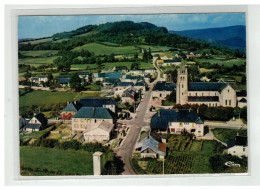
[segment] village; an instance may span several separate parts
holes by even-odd
[[[84,97],[84,91],[78,92],[78,96],[71,101],[67,101],[59,112],[55,112],[58,116],[49,119],[39,110],[30,117],[24,117],[20,116],[19,121],[20,136],[24,143],[33,144],[33,140],[28,136],[34,135],[38,132],[49,131],[44,138],[49,139],[55,139],[60,142],[76,140],[81,143],[99,143],[111,149],[124,162],[124,170],[122,174],[128,175],[137,174],[161,174],[196,173],[196,168],[191,168],[191,162],[198,157],[193,157],[191,153],[199,154],[207,153],[206,159],[216,154],[232,154],[224,163],[238,171],[244,172],[243,161],[238,159],[248,157],[248,149],[246,132],[247,128],[246,122],[240,118],[240,111],[237,115],[233,111],[247,107],[247,95],[245,90],[237,89],[235,81],[230,81],[220,78],[216,81],[212,81],[204,75],[199,82],[191,81],[189,70],[193,66],[192,62],[193,58],[198,58],[212,55],[195,51],[170,56],[162,53],[152,53],[152,57],[149,61],[152,69],[129,69],[124,66],[115,66],[111,69],[93,73],[85,71],[78,71],[77,75],[81,85],[96,83],[100,86],[101,95],[97,97]],[[54,78],[57,87],[53,88],[45,85],[50,78],[46,74],[35,77],[19,77],[20,89],[51,91],[62,91],[67,90],[71,87],[73,75],[59,75]],[[216,117],[218,113],[230,111],[228,119],[210,120],[211,114]],[[174,163],[179,165],[181,160],[188,163],[180,169],[173,168]],[[167,72],[168,68],[176,70],[176,83],[172,78],[172,72]],[[227,131],[229,138],[223,138]],[[183,154],[184,160],[177,159]],[[160,166],[165,161],[166,166]],[[198,167],[204,162],[198,162]],[[102,174],[100,170],[97,174]],[[235,156],[240,158],[231,158]]]

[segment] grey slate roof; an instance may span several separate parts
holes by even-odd
[[[217,96],[189,96],[188,99],[189,102],[217,102],[219,101],[219,97]]]
[[[82,106],[83,105],[78,102],[76,102],[76,104],[73,102],[72,102],[66,106],[63,110],[63,111],[76,112],[82,107]]]
[[[247,103],[246,102],[248,101],[244,98],[240,99],[239,102]]]
[[[237,91],[236,93],[237,97],[246,97],[247,95],[247,91],[245,90],[240,90],[242,91]]]
[[[217,91],[222,90],[225,86],[226,88],[227,84],[223,82],[190,82],[188,86],[188,90],[191,91]]]
[[[69,83],[72,76],[73,75],[60,75],[56,77],[57,81],[57,83],[62,84],[68,84]]]
[[[204,123],[200,118],[198,114],[193,110],[185,109],[181,109],[177,111],[175,108],[175,110],[167,109],[162,109],[158,111],[160,111],[160,115],[159,116],[158,112],[154,115],[153,116],[151,120],[150,127],[153,129],[160,129],[164,130],[168,128],[168,123],[171,122],[187,122],[191,123],[193,122],[198,124],[202,124]]]
[[[22,128],[27,129],[40,129],[41,125],[42,124],[27,124]]]
[[[181,62],[181,59],[167,59],[169,60],[164,60],[164,63],[176,63]]]
[[[120,72],[104,72],[102,73],[98,73],[98,77],[109,78],[113,78],[120,79],[122,77],[122,73]]]
[[[110,111],[108,109],[101,107],[83,107],[72,117],[75,118],[82,118],[99,119],[113,119],[113,118]]]
[[[88,107],[103,107],[103,105],[116,105],[116,102],[115,101],[111,99],[101,98],[82,98],[79,103],[83,105],[81,106]]]
[[[143,140],[138,143],[137,144],[135,147],[136,148],[140,148],[141,146],[141,152],[147,149],[150,149],[157,154],[164,156],[166,155],[165,152],[163,152],[158,149],[159,147],[159,142],[154,139],[154,138],[150,136],[143,139]]]
[[[153,91],[171,91],[175,90],[176,86],[176,84],[172,82],[158,81],[155,85],[153,89]]]
[[[136,82],[135,86],[145,86],[145,82],[143,81],[140,81]]]
[[[114,84],[119,82],[121,80],[117,78],[105,78],[104,82],[107,83]]]
[[[234,146],[247,146],[248,144],[247,136],[236,136],[234,140],[232,140],[228,141],[228,148],[230,148]]]
[[[125,87],[130,86],[134,86],[134,83],[132,82],[119,82],[117,86],[123,86],[121,87],[127,86]]]

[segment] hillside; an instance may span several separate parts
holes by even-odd
[[[234,48],[245,49],[246,45],[246,27],[241,25],[236,25],[238,26],[233,26],[217,28],[199,29],[192,30],[174,31],[169,31],[170,33],[179,34],[179,35],[193,38],[198,39],[204,40],[208,42],[217,42],[229,47]]]

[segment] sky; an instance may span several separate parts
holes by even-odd
[[[127,20],[137,22],[149,22],[156,25],[165,27],[169,30],[174,30],[178,31],[183,30],[198,29],[229,26],[238,25],[245,25],[245,13],[221,13],[217,14],[174,14],[132,15],[87,15],[65,16],[20,16],[18,20],[18,39],[26,38],[30,38],[47,37],[59,32],[70,31],[86,25],[95,24],[102,24],[107,22],[122,21]]]

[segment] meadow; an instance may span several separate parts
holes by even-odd
[[[104,63],[102,64],[103,68],[112,69],[116,66],[126,66],[130,71],[131,69],[131,65],[135,62],[106,62],[108,63]],[[141,62],[140,63],[140,69],[153,69],[153,65],[151,63]]]
[[[20,158],[21,174],[26,176],[27,175],[43,175],[41,176],[48,175],[93,175],[93,166],[92,153],[84,151],[66,150],[66,151],[59,149],[52,148],[36,147],[24,146],[20,146]]]
[[[216,58],[212,57],[214,58],[205,59],[199,58],[197,58],[194,60],[200,63],[207,62],[211,64],[215,64],[224,65],[230,67],[232,67],[234,65],[238,65],[238,66],[245,63],[243,62],[246,62],[246,59],[244,58],[236,58],[230,59],[226,60],[228,59],[222,59]]]
[[[24,56],[39,57],[43,57],[56,55],[58,52],[57,50],[38,50],[34,51],[18,51]]]
[[[247,136],[247,130],[239,130],[229,129],[215,128],[217,129],[212,129],[212,131],[215,137],[222,141],[226,143],[230,140],[233,140],[237,134],[241,135],[242,136]]]
[[[61,103],[69,101],[73,101],[74,98],[78,98],[79,99],[85,97],[97,97],[101,94],[98,92],[91,92],[81,93],[69,92],[57,91],[55,92],[47,91],[36,90],[19,97],[19,105],[20,107],[34,105],[41,105],[55,103]]]
[[[109,46],[97,43],[89,43],[82,46],[77,47],[72,50],[77,51],[81,51],[82,49],[90,51],[95,53],[95,55],[109,55],[113,53],[116,55],[129,54],[133,54],[138,51],[137,50],[135,47],[131,46],[123,46],[117,47]]]
[[[53,64],[53,61],[59,56],[50,56],[52,57],[36,58],[30,57],[22,59],[19,59],[18,62],[20,64],[25,64],[33,66],[37,66],[35,67],[48,64]]]
[[[41,39],[28,41],[24,42],[20,42],[19,44],[29,44],[29,43],[33,45],[36,44],[48,42],[51,42],[52,40],[51,36],[50,38]]]

